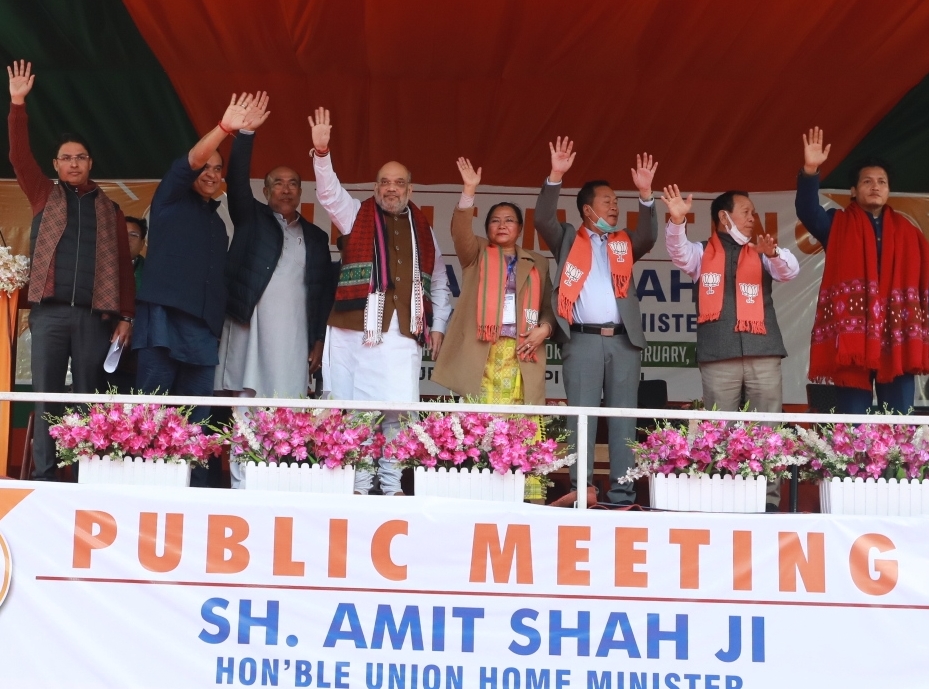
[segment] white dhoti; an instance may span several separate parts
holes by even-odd
[[[339,328],[328,327],[323,364],[325,390],[331,391],[332,400],[360,400],[398,402],[416,402],[420,400],[419,387],[422,365],[422,351],[417,342],[401,333],[395,311],[381,344],[367,347],[362,344],[363,332]],[[388,495],[400,492],[400,470],[393,461],[381,459],[378,474],[383,494]],[[389,440],[398,433],[400,412],[385,412],[382,431]],[[370,472],[356,472],[355,491],[366,495],[371,488],[373,476]]]

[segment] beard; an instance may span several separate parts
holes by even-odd
[[[395,215],[403,213],[408,207],[408,195],[387,197],[376,195],[376,202],[381,208],[385,212]]]

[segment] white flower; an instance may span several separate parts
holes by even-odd
[[[427,434],[421,425],[417,424],[412,424],[410,428],[416,436],[418,440],[422,443],[431,457],[436,457],[439,453],[439,449],[432,438]]]
[[[488,423],[486,431],[482,438],[479,446],[482,451],[489,452],[492,448],[492,442],[497,422],[496,417]]]
[[[576,452],[556,459],[550,464],[544,465],[540,465],[535,469],[534,473],[538,475],[546,475],[554,471],[556,471],[567,466],[573,465],[576,461],[577,456]]]
[[[10,293],[22,287],[28,282],[29,274],[29,260],[26,256],[12,255],[9,247],[4,246],[0,248],[0,290]]]
[[[456,449],[461,449],[461,444],[464,438],[464,434],[460,422],[460,420],[457,414],[452,414],[450,420],[451,427],[453,434],[458,441],[458,445]]]
[[[233,411],[233,418],[235,422],[235,432],[244,438],[249,448],[252,452],[260,452],[261,448],[256,436],[247,418],[237,409]]]

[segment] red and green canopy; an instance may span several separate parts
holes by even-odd
[[[844,0],[785,0],[775,3],[594,0],[583,4],[551,0],[475,0],[469,3],[365,0],[183,0],[7,0],[0,5],[0,52],[5,63],[21,58],[32,61],[38,80],[28,103],[34,147],[40,160],[51,160],[54,139],[62,131],[79,131],[92,142],[96,178],[125,179],[156,178],[219,118],[232,92],[260,89],[270,92],[272,115],[256,147],[253,177],[280,163],[310,173],[307,115],[320,104],[334,113],[333,147],[343,182],[368,182],[384,161],[397,158],[409,166],[417,183],[457,183],[456,157],[466,155],[483,167],[486,184],[535,187],[548,171],[547,140],[570,134],[579,153],[571,181],[604,176],[623,188],[636,153],[646,150],[662,161],[657,181],[699,191],[790,189],[802,158],[800,134],[814,124],[823,127],[833,146],[826,185],[843,188],[848,161],[875,152],[894,163],[893,191],[929,192],[929,50],[922,49],[929,31],[929,4],[915,0],[881,4]],[[3,159],[0,176],[13,176],[8,161]]]

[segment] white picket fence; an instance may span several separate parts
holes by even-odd
[[[231,406],[268,407],[283,406],[306,409],[354,409],[368,411],[409,411],[478,412],[529,415],[565,415],[578,417],[577,451],[577,475],[585,476],[590,458],[586,456],[588,417],[604,417],[659,418],[688,421],[694,419],[777,423],[833,423],[839,420],[849,424],[875,423],[874,415],[852,415],[746,412],[720,412],[686,409],[651,409],[522,405],[486,405],[471,403],[440,403],[430,402],[406,403],[375,401],[314,400],[302,399],[163,396],[153,400],[151,396],[128,395],[12,392],[0,392],[0,401],[21,402],[59,402],[70,406],[99,402],[135,404],[156,401],[161,404],[180,406]],[[929,416],[882,416],[881,422],[896,425],[929,425]],[[583,490],[578,492],[576,507],[582,509],[587,508],[587,493]]]
[[[820,483],[821,512],[831,514],[862,515],[913,516],[929,515],[929,481],[903,480],[881,478],[876,481],[871,478],[864,480],[860,477],[846,479],[833,478]]]
[[[414,472],[414,491],[416,496],[442,497],[503,502],[522,502],[524,498],[525,476],[520,470],[513,473],[501,474],[489,469],[456,469],[415,467]]]
[[[354,467],[329,468],[318,464],[311,466],[305,463],[276,464],[245,462],[245,490],[256,490],[286,492],[343,494],[353,494],[355,471]]]
[[[140,457],[119,459],[114,459],[106,455],[102,457],[95,455],[91,457],[83,457],[79,459],[78,482],[82,484],[113,485],[136,485],[178,487],[189,487],[191,468],[186,462],[166,461],[162,459],[144,459]]]
[[[669,510],[737,513],[765,512],[767,480],[763,477],[744,478],[740,476],[720,475],[707,476],[667,475],[658,473],[649,477],[650,503],[652,508]]]

